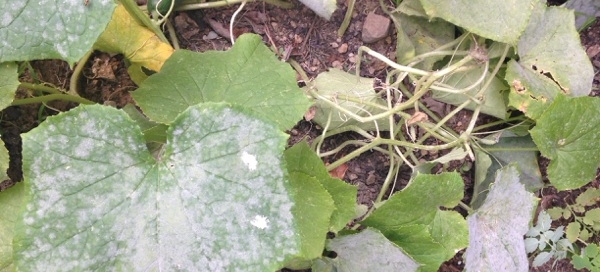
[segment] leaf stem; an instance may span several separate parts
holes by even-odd
[[[58,94],[55,93],[53,94],[29,98],[20,99],[16,100],[11,103],[12,106],[30,104],[40,103],[47,102],[54,100],[61,100],[79,103],[80,104],[97,104],[94,102],[89,100],[82,97],[65,94],[64,93]]]

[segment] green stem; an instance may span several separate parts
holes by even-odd
[[[54,100],[60,100],[74,102],[82,104],[97,104],[94,102],[89,100],[82,97],[65,94],[51,94],[47,95],[29,98],[20,99],[16,100],[11,103],[12,106],[30,104],[40,103],[47,102]]]
[[[175,8],[176,11],[194,10],[199,9],[210,8],[214,8],[232,5],[235,4],[239,4],[243,2],[254,2],[257,0],[224,0],[222,1],[207,2],[201,3],[189,4],[185,4]],[[279,7],[287,9],[294,7],[292,3],[282,1],[274,0],[262,0],[263,2]]]
[[[47,85],[42,84],[38,84],[23,82],[22,81],[19,85],[20,88],[25,88],[46,93],[55,94],[64,94],[64,92],[56,88],[47,86]]]
[[[69,93],[73,95],[79,95],[79,79],[85,65],[92,54],[94,50],[91,50],[87,52],[77,64],[74,68],[73,73],[70,78]]]
[[[351,20],[353,11],[354,10],[355,0],[349,0],[348,5],[348,7],[345,14],[344,19],[338,30],[337,35],[338,33],[338,37],[342,37],[347,29]]]

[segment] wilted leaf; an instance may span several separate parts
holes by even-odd
[[[133,92],[132,96],[143,111],[150,119],[163,123],[170,123],[183,111],[188,107],[203,102],[224,102],[242,106],[254,111],[263,118],[277,124],[281,130],[290,129],[300,120],[310,105],[308,99],[298,87],[294,70],[287,64],[278,60],[275,56],[263,43],[259,35],[245,34],[238,38],[231,50],[225,52],[211,51],[200,53],[183,50],[176,51],[167,61],[160,71],[143,82],[139,89]]]
[[[321,17],[327,20],[329,20],[333,12],[336,10],[337,6],[337,2],[334,0],[298,0],[302,3],[308,7]]]
[[[115,8],[114,1],[106,0],[93,0],[87,6],[84,1],[47,0],[49,1],[0,1],[0,8],[2,15],[2,20],[0,20],[0,37],[2,37],[2,44],[0,48],[0,63],[10,61],[25,61],[39,59],[63,59],[71,65],[77,61],[91,49],[93,44],[105,28],[108,23]]]
[[[173,54],[174,50],[170,45],[162,41],[150,30],[141,24],[128,13],[124,7],[120,4],[115,11],[112,19],[105,30],[94,45],[94,48],[106,52],[123,54],[132,64],[142,66],[154,71],[159,71],[166,60]]]
[[[597,168],[600,164],[600,145],[598,145],[600,138],[600,99],[593,97],[586,97],[568,98],[560,94],[538,120],[536,125],[531,131],[531,135],[543,156],[551,159],[548,169],[548,178],[553,185],[560,190],[579,188],[595,178]]]
[[[585,96],[590,92],[594,75],[593,68],[587,55],[582,48],[578,33],[573,24],[573,11],[557,7],[547,7],[541,1],[536,7],[526,31],[518,42],[518,48],[519,61],[511,60],[508,64],[505,78],[511,86],[511,91],[509,95],[509,105],[521,110],[530,118],[537,119],[559,93],[571,96]]]
[[[331,240],[327,245],[328,250],[336,252],[337,256],[332,262],[338,271],[351,272],[404,271],[408,272],[413,271],[417,271],[419,264],[406,255],[402,250],[392,243],[378,231],[368,228],[357,234],[339,237]]]
[[[493,145],[485,145],[481,144],[481,149],[477,148],[474,150],[476,161],[476,165],[474,191],[474,195],[471,202],[471,206],[476,209],[482,204],[486,196],[490,186],[493,182],[497,171],[503,167],[513,162],[517,163],[519,169],[521,173],[520,182],[525,185],[526,189],[531,192],[541,189],[543,185],[542,179],[537,160],[537,148],[532,140],[530,136],[517,136],[510,132],[506,131],[501,134],[499,141]]]
[[[39,126],[23,136],[23,168],[28,202],[15,241],[17,268],[23,271],[117,270],[132,271],[175,270],[200,271],[273,271],[282,267],[286,260],[300,252],[300,234],[293,211],[294,203],[282,156],[288,137],[275,126],[255,118],[248,111],[223,104],[206,103],[191,107],[174,120],[168,131],[167,143],[158,159],[154,159],[147,149],[140,129],[125,113],[116,109],[97,105],[85,106],[49,118]]]
[[[533,209],[538,202],[532,193],[527,192],[523,184],[519,182],[519,176],[517,168],[513,165],[509,165],[498,171],[495,181],[485,201],[477,211],[468,217],[467,221],[469,225],[469,246],[465,252],[466,266],[466,271],[528,271],[529,264],[522,236],[528,231]]]
[[[314,81],[314,85],[318,91],[318,94],[332,101],[341,107],[361,117],[367,117],[384,112],[383,108],[368,105],[365,103],[371,103],[385,107],[386,103],[373,89],[375,79],[370,78],[358,77],[353,74],[347,73],[338,69],[333,68],[326,72],[320,73]],[[322,99],[318,99],[316,105],[317,111],[313,121],[324,127],[326,126],[330,115],[331,115],[331,120],[329,124],[329,129],[333,129],[349,125],[355,125],[366,130],[389,130],[389,122],[385,119],[362,123],[354,119],[349,115],[322,101]],[[348,101],[347,97],[354,97],[361,100],[362,104]]]

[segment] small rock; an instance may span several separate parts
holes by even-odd
[[[379,41],[387,36],[389,27],[391,22],[389,18],[371,12],[367,16],[363,25],[362,34],[362,38],[363,42],[368,43],[373,43]]]
[[[593,45],[588,48],[586,52],[589,58],[593,58],[594,57],[600,53],[600,45]]]
[[[342,63],[338,60],[334,60],[336,61],[333,61],[331,65],[332,65],[333,69],[334,68],[342,69],[343,67]]]
[[[348,44],[346,43],[342,43],[344,44],[341,44],[339,48],[338,47],[337,51],[342,54],[346,53],[348,49]]]
[[[358,177],[359,176],[353,173],[349,173],[348,175],[348,179],[352,181],[356,180]]]
[[[331,44],[330,42],[330,46],[333,48],[338,48],[339,46],[340,45],[336,42],[332,42]]]

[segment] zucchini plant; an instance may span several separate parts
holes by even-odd
[[[38,29],[28,18],[41,12],[29,1],[9,11],[13,23],[0,29],[0,34],[9,35],[8,46],[0,48],[0,72],[4,105],[61,99],[94,104],[78,96],[76,84],[69,91],[18,82],[17,62],[46,58],[60,58],[72,65],[93,49],[124,54],[130,65],[128,72],[140,87],[131,94],[141,111],[132,105],[120,109],[99,105],[84,105],[48,118],[32,131],[23,134],[23,182],[0,194],[0,268],[7,271],[70,270],[121,270],[274,271],[284,267],[320,271],[437,271],[439,265],[464,248],[467,271],[502,269],[508,271],[525,271],[529,266],[523,237],[529,228],[537,199],[532,192],[542,187],[535,151],[551,159],[548,174],[551,184],[559,189],[579,188],[592,179],[599,162],[599,100],[587,96],[594,72],[577,39],[572,10],[548,7],[540,0],[470,1],[405,0],[387,14],[393,19],[399,36],[395,62],[366,47],[359,49],[359,67],[363,54],[382,60],[391,67],[383,87],[373,91],[374,80],[335,69],[320,75],[303,90],[297,86],[295,72],[272,53],[257,35],[243,34],[227,52],[175,50],[137,16],[136,7],[100,0],[89,3],[55,0],[56,7],[69,7],[73,19],[52,21],[58,27],[12,36],[19,29]],[[390,159],[390,170],[373,208],[365,214],[357,214],[356,187],[329,176],[328,171],[369,150],[386,153]],[[467,157],[475,159],[475,197],[471,203],[462,203],[465,187],[459,173],[430,174],[433,165]],[[311,144],[303,142],[286,149],[287,133],[313,104],[316,108],[315,121],[323,126],[323,134]],[[368,141],[350,141],[333,150],[320,150],[323,139],[350,130],[364,136]],[[428,93],[438,100],[458,107],[446,116],[437,116],[420,101]],[[461,109],[473,110],[473,118],[464,131],[455,131],[445,123]],[[413,171],[409,185],[396,192],[392,187],[401,165],[408,165]],[[359,148],[326,167],[320,159],[350,144]],[[49,94],[13,101],[16,86],[32,88]],[[450,151],[446,155],[428,162],[418,161],[415,151]],[[482,113],[497,117],[499,121],[475,127],[476,118]],[[592,248],[574,253],[583,258],[596,256]],[[488,126],[507,125],[502,131],[483,133]],[[454,208],[461,207],[469,213],[466,219]],[[157,72],[148,77],[141,67]],[[436,139],[437,145],[426,144],[426,139]],[[337,258],[322,252],[335,251]]]

